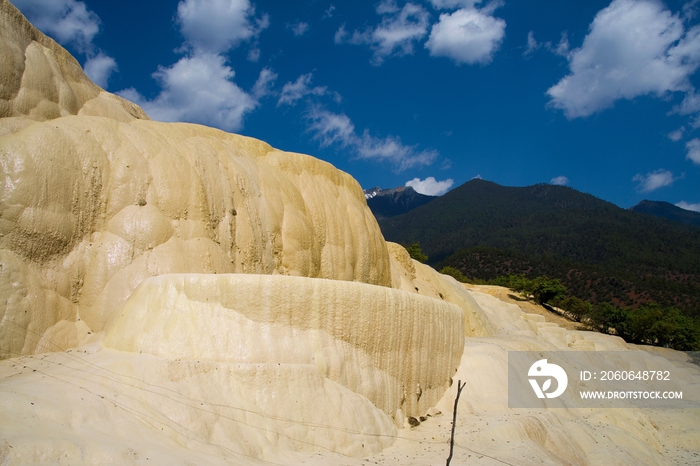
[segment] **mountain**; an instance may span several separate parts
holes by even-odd
[[[422,206],[435,199],[437,196],[429,196],[418,193],[411,186],[404,186],[392,189],[382,189],[378,187],[370,189],[364,190],[366,200],[368,205],[374,214],[376,218],[385,218],[403,214],[415,208]]]
[[[680,208],[667,202],[644,200],[638,204],[630,208],[631,211],[647,214],[690,225],[700,226],[700,213]]]
[[[468,276],[481,279],[491,279],[501,275],[522,273],[529,276],[546,275],[561,279],[573,295],[593,302],[608,301],[624,306],[635,306],[650,301],[678,308],[691,315],[700,315],[700,228],[681,224],[619,208],[613,204],[567,187],[542,184],[528,187],[507,187],[483,180],[471,180],[430,203],[399,216],[378,220],[386,240],[407,244],[419,242],[431,265],[440,268],[445,265],[457,267]]]

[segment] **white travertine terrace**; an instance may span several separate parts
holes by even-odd
[[[123,351],[183,359],[245,363],[314,364],[320,374],[366,397],[386,413],[393,414],[398,408],[407,415],[420,416],[437,403],[458,367],[464,347],[463,311],[455,305],[411,293],[361,283],[274,275],[230,274],[184,274],[155,276],[144,281],[116,314],[106,333],[103,345]]]
[[[697,460],[700,450],[698,410],[510,410],[506,404],[508,350],[631,350],[620,338],[564,329],[489,296],[474,291],[412,259],[401,246],[385,242],[358,183],[352,177],[313,157],[280,151],[263,142],[201,126],[150,121],[140,108],[93,85],[69,53],[37,30],[6,0],[0,2],[0,360],[0,464],[363,464],[368,457],[382,464],[432,465],[445,462],[455,384],[450,379],[468,381],[460,403],[455,464],[491,459],[512,464],[682,464]],[[689,393],[699,393],[700,371],[676,351],[646,348],[651,358],[675,365]],[[416,429],[406,428],[407,416],[432,415]]]

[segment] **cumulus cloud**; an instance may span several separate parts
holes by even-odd
[[[115,59],[100,52],[95,56],[88,59],[83,67],[86,74],[94,83],[103,88],[107,88],[108,81],[112,74],[117,71],[118,67]]]
[[[700,212],[700,203],[692,204],[685,201],[682,201],[674,205],[683,209],[698,212]]]
[[[687,153],[686,158],[690,160],[694,163],[700,165],[700,139],[696,138],[690,140],[686,145]]]
[[[418,193],[431,196],[440,196],[444,194],[452,187],[454,183],[453,179],[449,179],[442,181],[438,181],[433,177],[428,177],[424,180],[420,180],[419,178],[415,178],[405,183],[405,186],[410,186]]]
[[[177,18],[180,30],[186,40],[187,45],[197,53],[221,53],[237,46],[242,42],[252,39],[258,36],[260,32],[269,26],[269,16],[263,15],[259,18],[255,18],[255,10],[248,0],[183,0],[178,4],[177,13]]]
[[[429,24],[429,12],[421,6],[413,3],[407,3],[400,10],[393,0],[383,0],[376,8],[377,13],[383,17],[380,24],[373,28],[369,28],[362,31],[355,30],[351,36],[342,25],[336,33],[334,39],[336,43],[348,43],[358,45],[367,44],[374,52],[371,62],[374,65],[381,65],[385,59],[391,56],[400,56],[412,54],[414,50],[414,42],[421,39],[426,35]]]
[[[181,59],[171,67],[160,67],[154,75],[162,89],[158,96],[152,100],[147,100],[132,88],[118,93],[123,97],[141,106],[151,118],[161,121],[183,121],[204,124],[230,131],[235,131],[241,129],[244,116],[255,108],[258,104],[255,98],[238,87],[232,80],[235,73],[225,62],[224,56],[213,54],[201,54]]]
[[[433,26],[428,40],[424,46],[430,51],[431,56],[439,56],[453,59],[458,64],[486,64],[492,61],[494,53],[498,50],[505,35],[506,22],[502,19],[492,16],[493,9],[500,4],[494,3],[489,7],[480,10],[472,6],[477,2],[444,0],[431,2],[441,7],[468,6],[451,13],[444,13],[440,15],[438,23]]]
[[[568,184],[569,183],[569,179],[565,176],[559,176],[552,178],[550,181],[551,184],[560,186],[564,186]]]
[[[358,134],[350,118],[343,114],[334,113],[320,107],[313,107],[307,113],[307,117],[310,122],[308,130],[314,134],[314,139],[318,140],[323,147],[335,145],[350,149],[354,154],[355,158],[389,163],[394,166],[395,171],[400,172],[410,168],[432,164],[438,158],[438,153],[433,150],[418,151],[414,146],[405,146],[398,137],[392,136],[384,138],[378,138],[371,135],[365,130],[362,134]]]
[[[645,175],[638,174],[634,176],[632,180],[638,183],[637,190],[644,193],[650,192],[666,186],[672,185],[676,179],[671,171],[660,169]]]
[[[300,75],[295,82],[288,82],[283,87],[277,105],[279,106],[284,104],[293,105],[299,100],[309,95],[321,96],[329,93],[326,86],[309,87],[312,79],[312,73]]]
[[[261,98],[269,94],[277,75],[269,68],[262,69],[256,82],[249,92],[244,91],[234,82],[235,72],[228,64],[225,53],[247,41],[253,43],[248,58],[255,62],[260,54],[255,42],[258,36],[269,24],[268,15],[255,18],[255,11],[248,0],[183,0],[178,4],[177,22],[186,41],[179,50],[187,55],[169,67],[159,66],[153,76],[161,86],[161,92],[152,99],[147,99],[133,88],[124,90],[117,94],[140,105],[153,119],[163,121],[183,121],[208,125],[228,131],[236,131],[242,129],[244,117],[258,106]]]
[[[659,96],[672,91],[693,91],[688,78],[700,66],[700,26],[685,31],[682,19],[665,8],[662,3],[654,0],[615,0],[596,15],[581,48],[573,50],[568,54],[570,73],[547,91],[551,106],[563,110],[568,118],[584,117],[612,106],[616,100],[633,98],[641,95],[654,94]]]

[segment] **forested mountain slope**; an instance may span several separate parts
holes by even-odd
[[[506,187],[487,181],[474,179],[426,205],[399,216],[381,220],[380,225],[387,240],[408,244],[418,241],[432,266],[452,265],[471,277],[485,279],[511,273],[523,273],[529,276],[544,275],[560,278],[575,296],[593,301],[609,301],[630,307],[650,300],[677,307],[692,315],[697,315],[700,304],[700,228],[681,224],[619,208],[613,204],[567,187],[542,184],[528,187]]]

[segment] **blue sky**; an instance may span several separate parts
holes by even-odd
[[[130,0],[11,0],[33,23],[73,53],[96,83],[141,105],[154,120],[196,122],[261,139],[280,149],[314,155],[353,175],[364,188],[410,185],[427,194],[440,194],[477,176],[510,187],[541,183],[565,184],[627,208],[643,199],[662,200],[700,212],[700,1],[616,0],[612,1],[508,0],[343,1],[339,0],[168,0],[147,2]]]

